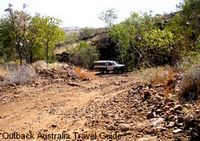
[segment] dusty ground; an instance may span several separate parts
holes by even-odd
[[[98,77],[96,79],[89,81],[85,81],[79,82],[77,86],[72,86],[65,84],[59,84],[55,83],[42,86],[38,85],[16,86],[5,88],[1,90],[0,101],[0,132],[7,132],[11,133],[15,131],[21,133],[25,133],[30,131],[36,134],[41,131],[52,132],[56,133],[57,132],[67,131],[71,133],[77,130],[79,133],[83,133],[86,131],[103,131],[102,127],[89,128],[86,124],[88,116],[81,118],[79,114],[83,114],[79,110],[89,106],[94,101],[101,103],[114,97],[119,94],[127,93],[133,85],[137,82],[141,81],[138,77],[131,74],[125,74],[123,75],[106,75]],[[76,116],[74,110],[79,111]],[[68,114],[73,112],[73,114]],[[85,115],[90,115],[90,113]]]
[[[130,73],[117,75],[111,74],[98,76],[91,80],[84,81],[76,80],[66,80],[47,78],[36,78],[34,83],[23,85],[15,85],[0,87],[0,139],[9,138],[4,140],[12,140],[14,135],[16,140],[21,140],[16,138],[17,134],[21,134],[21,139],[24,134],[33,135],[33,138],[25,140],[56,140],[71,141],[75,140],[79,141],[88,140],[105,141],[109,140],[130,141],[154,141],[158,140],[162,141],[183,141],[190,140],[195,141],[199,139],[200,125],[194,117],[200,117],[200,102],[194,103],[181,103],[177,98],[172,95],[165,95],[164,90],[164,86],[161,84],[154,86],[148,83],[144,82],[145,78],[138,73]]]

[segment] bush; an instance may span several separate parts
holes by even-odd
[[[69,59],[70,63],[75,64],[73,65],[80,66],[86,68],[91,68],[95,60],[98,60],[99,56],[99,54],[96,48],[96,47],[90,45],[86,42],[81,42],[78,46],[72,49],[70,55]]]
[[[36,76],[35,70],[29,65],[21,65],[23,66],[19,65],[13,64],[7,67],[7,72],[9,72],[5,75],[4,80],[2,83],[3,84],[23,84],[28,82],[32,80],[32,78]]]
[[[191,67],[191,69],[187,71],[183,77],[183,79],[180,85],[180,90],[181,88],[180,94],[180,98],[186,100],[186,101],[197,100],[200,94],[200,65],[196,65],[196,66]]]

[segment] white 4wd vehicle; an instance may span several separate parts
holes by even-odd
[[[102,60],[100,61],[95,61],[94,64],[94,70],[100,71],[102,73],[107,72],[105,73],[110,73],[108,72],[113,71],[115,73],[120,73],[118,72],[124,73],[125,71],[125,65],[121,64],[119,64],[115,61],[109,60]]]

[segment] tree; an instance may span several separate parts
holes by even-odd
[[[20,11],[15,11],[12,9],[12,5],[10,4],[8,8],[4,11],[6,11],[6,15],[0,19],[0,54],[4,59],[5,60],[15,60],[19,59],[21,65],[25,59],[27,63],[31,63],[36,59],[42,59],[46,58],[46,62],[48,63],[50,54],[50,52],[52,57],[53,55],[53,50],[56,46],[60,42],[64,41],[65,37],[65,33],[59,26],[61,22],[61,21],[55,18],[51,17],[41,17],[38,13],[37,15],[33,17],[27,14],[24,10]],[[25,8],[25,5],[22,7]]]
[[[24,8],[22,11],[13,11],[12,6],[13,5],[9,4],[9,7],[4,11],[7,12],[7,15],[2,22],[5,22],[5,23],[1,23],[1,24],[5,26],[5,24],[6,23],[6,27],[2,27],[1,29],[7,32],[1,32],[3,37],[5,37],[2,39],[5,39],[3,42],[5,43],[7,39],[8,40],[9,40],[8,38],[6,39],[6,37],[8,37],[12,39],[9,46],[14,48],[14,51],[16,51],[18,55],[20,62],[20,64],[24,63],[22,62],[25,55],[26,50],[27,38],[26,40],[27,30],[28,24],[30,17],[27,13],[24,12]],[[4,43],[4,47],[6,47],[6,43],[5,45]],[[25,8],[25,6],[22,7]],[[6,35],[8,35],[9,33],[9,36]],[[5,35],[3,35],[4,33]],[[5,30],[6,29],[8,30]]]
[[[153,28],[153,21],[151,17],[152,16],[145,13],[142,15],[138,15],[140,14],[133,12],[130,17],[123,22],[119,24],[115,25],[113,25],[109,32],[109,34],[114,41],[118,44],[120,53],[119,60],[127,65],[129,70],[131,70],[135,67],[139,67],[140,64],[144,55],[143,51],[143,47],[142,49],[140,43],[142,39],[142,38],[146,32]]]
[[[0,57],[7,62],[8,61],[14,58],[15,56],[15,45],[14,47],[15,43],[13,33],[11,29],[12,28],[8,17],[0,19]]]
[[[101,12],[98,18],[103,21],[106,22],[104,23],[108,25],[107,26],[111,27],[116,19],[117,19],[118,15],[117,17],[116,10],[114,8],[110,8],[112,9],[109,9],[105,11]]]
[[[120,57],[119,55],[120,60],[127,65],[129,70],[131,70],[135,67],[139,69],[141,65],[146,65],[150,66],[159,65],[172,64],[176,62],[179,58],[182,51],[180,46],[184,36],[182,34],[183,28],[178,24],[181,24],[181,20],[178,16],[170,19],[170,21],[168,17],[172,15],[166,15],[162,16],[158,15],[152,17],[151,13],[149,14],[145,13],[141,15],[137,13],[132,13],[132,15],[122,23],[115,25],[110,29],[109,34],[114,41],[118,44],[120,51]]]
[[[55,18],[51,17],[41,17],[40,15],[36,15],[32,20],[32,27],[34,27],[32,30],[32,36],[36,36],[34,35],[37,34],[37,39],[35,42],[35,43],[40,45],[44,50],[43,50],[45,54],[45,58],[48,65],[49,62],[49,54],[53,55],[53,51],[57,44],[64,41],[65,39],[65,34],[64,30],[59,27],[61,21]]]

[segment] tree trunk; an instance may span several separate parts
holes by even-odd
[[[49,59],[49,53],[48,55],[49,51],[49,42],[47,40],[46,47],[46,62],[48,67]]]
[[[21,66],[23,63],[23,59],[20,45],[20,42],[17,42],[17,51],[19,56],[20,64]]]
[[[30,48],[29,46],[27,55],[26,60],[26,61],[28,64],[32,64],[33,62],[33,55],[32,46],[30,44]]]
[[[140,66],[140,63],[143,56],[142,55],[141,51],[138,49],[140,48],[138,48],[131,42],[130,42],[132,47],[135,49],[138,55],[136,61],[137,59],[136,64],[136,66],[139,70]]]

